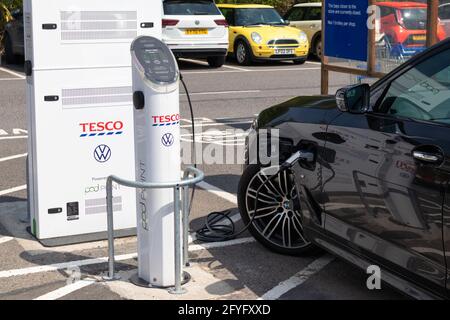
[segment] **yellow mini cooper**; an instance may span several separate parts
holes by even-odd
[[[306,60],[309,49],[309,45],[307,35],[302,31],[295,28],[289,27],[273,6],[261,5],[245,5],[223,4],[218,6],[225,17],[229,25],[229,34],[230,38],[229,45],[229,54],[234,55],[238,63],[242,65],[248,65],[255,61],[263,60],[274,61],[284,61],[290,60],[297,64],[303,64]]]

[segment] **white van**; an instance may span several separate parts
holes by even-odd
[[[229,43],[227,22],[213,0],[163,0],[163,8],[164,12],[162,24],[163,28],[163,40],[169,47],[176,57],[207,59],[210,66],[216,68],[221,67],[225,62]]]

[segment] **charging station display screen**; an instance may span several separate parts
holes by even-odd
[[[153,61],[161,61],[165,59],[162,50],[158,49],[147,49],[145,50],[144,51],[143,56],[145,60],[145,62],[150,64]]]
[[[145,73],[145,77],[154,83],[159,84],[169,84],[177,81],[178,75],[178,71],[175,60],[169,49],[160,40],[149,37],[144,37],[138,39],[133,43],[132,50]]]

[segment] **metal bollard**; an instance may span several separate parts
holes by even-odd
[[[182,253],[181,232],[182,228],[181,227],[180,201],[180,187],[178,186],[174,188],[174,219],[175,253],[175,287],[169,290],[170,293],[175,294],[182,294],[187,292],[181,285],[182,279],[182,269],[183,257],[182,259],[183,251]]]
[[[183,230],[183,262],[185,267],[189,267],[190,266],[189,257],[189,208],[190,204],[189,193],[189,187],[187,186],[183,188],[183,195],[182,206],[183,204],[182,216],[183,222],[182,220]]]
[[[108,243],[108,275],[102,278],[109,281],[120,279],[119,275],[115,275],[114,236],[113,209],[113,190],[112,185],[114,181],[120,185],[132,188],[157,189],[160,188],[174,188],[174,220],[175,224],[174,228],[175,246],[175,287],[168,291],[174,294],[182,294],[187,291],[182,288],[183,266],[183,262],[188,264],[188,235],[189,229],[188,225],[189,221],[189,186],[197,184],[204,179],[204,173],[198,169],[190,167],[186,169],[183,180],[178,182],[158,183],[145,183],[125,180],[115,176],[108,176],[106,185],[107,219]],[[180,198],[181,194],[180,189],[183,189],[183,203],[180,208]]]

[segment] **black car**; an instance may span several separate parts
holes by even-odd
[[[22,10],[19,9],[12,12],[13,20],[6,24],[5,29],[3,40],[4,54],[4,58],[6,63],[15,63],[20,62],[23,58],[25,54],[24,49],[24,33],[23,14]]]
[[[288,170],[281,170],[273,177],[263,172],[271,168],[255,162],[251,164],[250,150],[263,141],[247,142],[247,162],[239,187],[239,208],[244,221],[251,224],[250,230],[256,239],[276,252],[295,255],[304,254],[319,247],[365,269],[370,265],[378,265],[382,271],[381,279],[416,298],[448,298],[450,285],[449,277],[450,255],[450,38],[413,58],[370,87],[365,84],[347,87],[338,91],[335,97],[331,96],[298,97],[262,112],[253,124],[251,133],[279,129],[279,151],[281,164],[299,151],[306,156]]]

